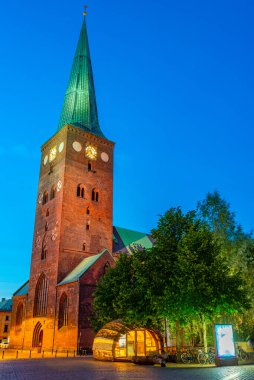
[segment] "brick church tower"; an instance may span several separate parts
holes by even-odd
[[[10,340],[10,344],[12,348],[61,349],[76,349],[82,346],[91,347],[94,334],[90,326],[89,317],[91,310],[92,294],[99,278],[104,274],[107,267],[115,265],[112,255],[112,203],[113,181],[113,143],[105,138],[99,125],[91,62],[86,25],[86,16],[83,23],[75,55],[57,132],[42,147],[40,172],[29,283],[15,293],[13,299],[13,317]]]

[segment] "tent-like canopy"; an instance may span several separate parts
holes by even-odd
[[[98,332],[94,340],[93,347],[93,354],[96,359],[101,360],[125,360],[129,361],[138,356],[141,357],[145,357],[153,353],[161,353],[162,343],[162,337],[159,332],[151,329],[143,328],[135,328],[132,326],[126,326],[121,321],[117,320],[108,323]]]

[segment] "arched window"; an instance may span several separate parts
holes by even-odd
[[[108,271],[110,267],[110,265],[108,261],[104,266],[103,273],[104,274],[106,274]]]
[[[47,203],[48,201],[48,192],[46,191],[44,191],[43,195],[43,199],[42,203],[43,205]]]
[[[92,192],[92,201],[98,202],[99,198],[99,194],[97,190],[95,189],[93,189]]]
[[[88,171],[92,171],[92,166],[91,162],[88,162]]]
[[[53,185],[51,189],[50,198],[51,200],[55,198],[56,194],[56,185]]]
[[[23,303],[19,303],[17,307],[16,316],[16,326],[20,326],[22,324],[23,318],[24,309],[23,307]]]
[[[48,281],[45,275],[43,274],[42,273],[37,283],[35,291],[34,308],[34,316],[46,316],[47,312],[47,301],[48,285]]]
[[[89,207],[87,207],[86,212],[87,216],[88,215],[90,214],[90,210]]]
[[[59,307],[58,322],[58,329],[59,329],[64,326],[67,326],[68,324],[68,298],[65,292],[61,296],[59,303]]]
[[[79,184],[77,188],[77,197],[85,198],[85,189],[83,185],[81,184]]]

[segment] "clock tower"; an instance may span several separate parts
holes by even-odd
[[[99,124],[92,69],[86,26],[86,13],[84,19],[69,79],[57,132],[42,146],[40,172],[29,285],[25,308],[25,319],[19,332],[15,325],[11,339],[12,347],[20,347],[22,338],[22,348],[41,347],[48,349],[63,347],[72,348],[83,345],[91,345],[93,335],[89,322],[89,315],[91,311],[92,293],[98,279],[104,272],[106,265],[114,265],[114,261],[110,253],[112,249],[112,205],[113,183],[113,152],[114,144],[106,138],[102,132]],[[18,301],[14,298],[14,320],[18,307]]]

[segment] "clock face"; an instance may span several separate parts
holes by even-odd
[[[85,153],[86,157],[92,160],[96,160],[97,156],[97,148],[89,144],[87,144],[85,149]]]
[[[48,161],[48,156],[47,154],[44,158],[44,165],[46,165]]]
[[[82,149],[82,147],[80,143],[76,141],[74,141],[72,145],[73,149],[77,152],[80,152]]]
[[[107,162],[109,161],[109,156],[106,152],[102,152],[101,155],[101,157],[102,161]]]
[[[57,152],[57,148],[56,146],[54,147],[50,150],[49,157],[49,162],[52,162],[56,157]]]
[[[64,142],[61,142],[58,148],[59,153],[61,153],[63,150],[64,146]]]

